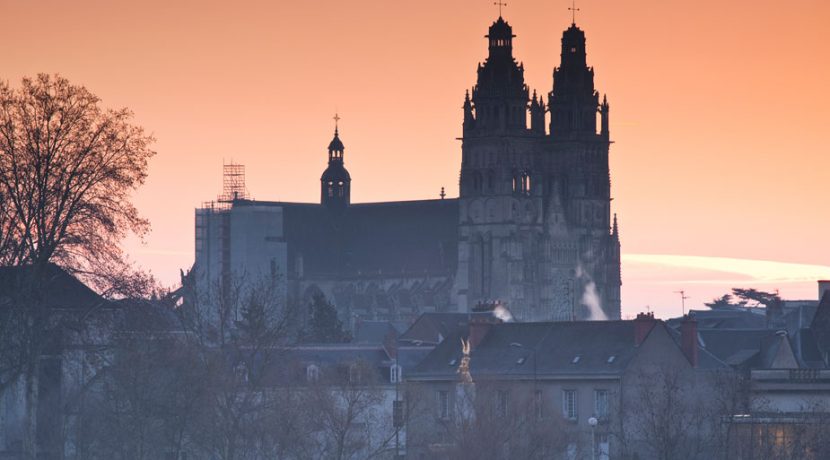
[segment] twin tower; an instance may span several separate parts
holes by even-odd
[[[451,293],[457,311],[469,310],[481,302],[502,300],[520,320],[620,319],[620,245],[615,216],[612,223],[609,164],[609,105],[594,88],[594,71],[586,63],[586,37],[574,23],[562,35],[560,65],[553,70],[553,87],[546,101],[524,83],[524,66],[513,58],[513,34],[511,26],[500,16],[488,30],[489,56],[477,69],[477,84],[466,95],[463,107],[463,135],[457,229],[457,255]],[[329,166],[321,178],[321,202],[331,207],[349,206],[350,176],[343,166],[343,147],[337,132],[329,148]]]

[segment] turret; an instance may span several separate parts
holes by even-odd
[[[351,180],[350,175],[344,166],[344,146],[339,137],[339,129],[336,124],[334,136],[328,147],[328,166],[321,176],[321,204],[330,207],[335,208],[348,206],[350,202],[350,184]],[[335,116],[335,120],[340,119]]]
[[[489,27],[488,40],[488,58],[483,64],[479,64],[477,83],[473,90],[471,103],[470,119],[474,119],[474,129],[466,128],[464,136],[527,132],[527,111],[529,99],[528,89],[524,82],[524,72],[523,65],[515,61],[512,54],[512,41],[515,36],[510,25],[501,16]],[[468,114],[465,110],[465,122]]]
[[[605,94],[603,97],[603,101],[600,107],[601,123],[600,135],[606,140],[610,139],[609,124],[609,105],[607,101],[607,97]]]
[[[599,104],[599,95],[594,88],[594,73],[593,68],[588,67],[586,61],[586,41],[584,32],[574,24],[563,33],[560,66],[554,69],[553,75],[554,83],[549,98],[549,106],[551,114],[550,127],[551,134],[554,138],[562,140],[573,139],[582,139],[595,136],[597,128],[596,124],[597,113],[600,109]]]

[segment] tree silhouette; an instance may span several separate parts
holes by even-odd
[[[309,343],[336,343],[349,342],[351,338],[350,334],[343,329],[343,324],[338,318],[336,308],[322,294],[318,294],[313,297],[310,306],[310,319],[305,329],[301,335],[301,341]]]

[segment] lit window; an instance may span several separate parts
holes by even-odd
[[[577,390],[563,390],[563,416],[570,420],[576,420],[578,415],[577,400]]]

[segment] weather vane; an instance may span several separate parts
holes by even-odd
[[[580,10],[579,8],[576,8],[575,3],[576,0],[572,0],[572,7],[569,8],[570,11],[572,11],[572,24],[576,25],[575,24],[575,15],[577,11],[581,11]]]
[[[499,17],[503,16],[502,15],[502,7],[508,5],[507,3],[499,1],[493,3],[494,5],[498,5],[499,9]]]

